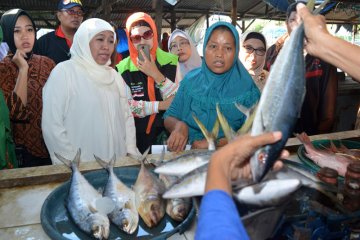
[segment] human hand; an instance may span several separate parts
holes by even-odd
[[[159,102],[159,106],[158,107],[159,111],[163,111],[168,109],[171,104],[173,99],[174,99],[175,96],[173,96],[175,95],[171,96],[164,100]]]
[[[17,49],[15,54],[14,55],[12,59],[12,63],[13,61],[19,69],[19,71],[27,71],[29,66],[28,67],[28,62],[25,60],[26,54],[24,51]]]
[[[141,54],[142,55],[144,60],[142,61],[139,59],[137,59],[138,69],[142,72],[148,76],[152,77],[156,82],[156,83],[160,83],[165,78],[161,73],[155,63],[155,61],[150,54],[150,59],[146,57],[146,56],[143,50],[141,49],[140,48],[139,54]]]
[[[188,127],[185,122],[179,121],[178,121],[175,126],[174,130],[171,133],[167,141],[168,149],[171,151],[177,152],[177,153],[185,149],[186,144],[188,139]]]
[[[281,132],[275,132],[273,133],[267,133],[257,136],[244,135],[239,137],[232,142],[217,151],[212,155],[208,169],[208,173],[206,187],[206,192],[215,189],[221,189],[231,194],[231,182],[240,179],[252,179],[250,164],[250,158],[258,148],[265,145],[275,143],[281,139]],[[275,161],[274,170],[282,168],[282,161]],[[282,151],[280,158],[285,158],[290,154],[286,151]]]
[[[209,144],[208,143],[206,139],[201,139],[203,140],[198,140],[193,142],[191,148],[194,149],[208,149]]]
[[[325,17],[319,14],[320,15],[313,15],[305,5],[301,3],[300,3],[296,5],[298,17],[303,21],[304,25],[305,35],[306,37],[305,48],[308,53],[313,55],[317,55],[317,51],[318,51],[322,44],[322,36],[330,35],[329,34],[326,25]]]

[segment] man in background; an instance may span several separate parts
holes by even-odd
[[[80,0],[60,0],[58,4],[58,9],[56,15],[59,22],[59,25],[56,30],[48,33],[39,38],[35,47],[34,53],[41,55],[46,56],[52,59],[57,64],[63,61],[70,59],[70,48],[72,44],[73,38],[77,30],[82,22],[85,13],[82,4]]]

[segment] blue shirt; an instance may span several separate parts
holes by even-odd
[[[205,194],[201,202],[199,218],[195,238],[196,240],[207,239],[225,239],[248,240],[249,238],[247,233],[241,221],[238,211],[232,198],[226,192],[219,190],[212,190]]]

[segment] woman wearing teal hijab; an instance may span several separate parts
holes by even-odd
[[[227,22],[218,22],[207,29],[204,42],[203,53],[205,60],[200,68],[195,69],[187,74],[180,84],[179,89],[171,105],[164,115],[166,128],[171,134],[168,140],[168,146],[170,150],[177,152],[183,150],[188,140],[193,148],[207,148],[208,144],[192,116],[193,113],[204,124],[208,131],[211,131],[217,118],[216,109],[216,103],[233,129],[238,130],[243,124],[247,117],[237,109],[235,105],[237,103],[247,107],[252,107],[258,100],[260,96],[259,90],[254,83],[251,77],[238,58],[239,48],[239,37],[236,28]],[[224,139],[224,133],[220,129],[218,139]]]

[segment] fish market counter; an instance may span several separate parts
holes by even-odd
[[[40,212],[44,201],[51,192],[70,178],[71,172],[65,165],[56,165],[54,166],[43,166],[39,167],[5,170],[0,170],[0,233],[1,239],[50,239],[44,231],[40,221]],[[313,136],[310,138],[313,140],[326,139],[360,139],[360,131],[348,131],[337,133]],[[168,239],[194,239],[194,235],[196,227],[196,219],[183,234],[176,233]],[[297,139],[289,139],[287,145],[292,154],[291,159],[297,161],[296,151],[300,143]],[[80,164],[80,169],[83,173],[102,168],[95,162],[85,162]],[[124,157],[121,161],[117,161],[115,167],[126,166],[133,166],[138,165],[137,161],[128,157]],[[165,155],[165,159],[173,158],[175,154],[171,153]],[[158,159],[160,155],[152,155],[147,159]]]
[[[64,165],[57,165],[53,166],[46,166],[7,170],[0,170],[0,239],[50,239],[44,231],[41,224],[40,217],[41,208],[48,195],[70,178],[72,172]],[[193,239],[195,230],[195,222],[194,220],[189,229],[183,234],[175,234],[168,239],[182,240]],[[90,172],[101,168],[99,164],[95,162],[84,162],[80,164],[80,169],[82,173]],[[117,161],[115,167],[135,166],[139,165],[137,161],[128,157],[124,157],[121,161]],[[160,156],[152,155],[147,159],[156,159]],[[173,154],[167,154],[164,159],[171,158]]]

